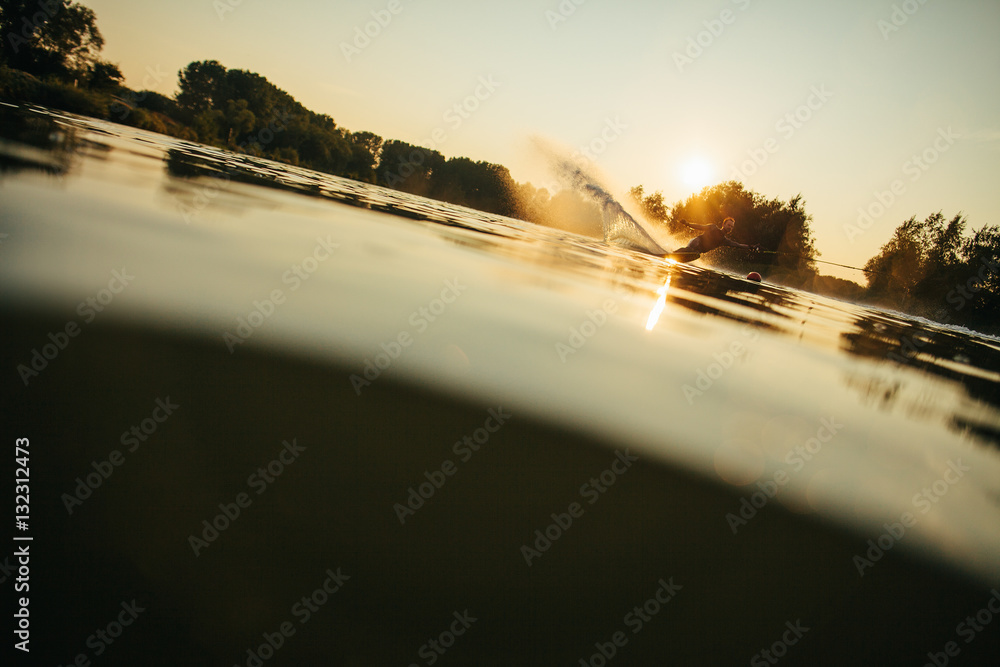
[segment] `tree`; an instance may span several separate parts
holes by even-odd
[[[226,136],[226,144],[233,144],[241,134],[249,132],[254,128],[256,121],[256,115],[248,109],[248,101],[244,99],[234,100],[227,100],[222,122],[222,128]]]
[[[51,76],[70,81],[85,79],[96,63],[105,42],[96,25],[96,14],[89,8],[68,0],[5,0],[0,6],[0,32],[3,36],[1,52],[4,60],[9,66],[43,77]]]
[[[922,225],[914,216],[901,224],[887,243],[883,245],[878,255],[868,260],[864,267],[869,283],[868,291],[869,295],[891,300],[904,309],[909,306],[913,288],[923,276],[926,269],[921,237]]]
[[[961,257],[966,271],[961,282],[950,283],[950,290],[946,297],[947,302],[958,319],[983,330],[997,331],[1000,323],[1000,227],[993,225],[976,231],[962,242]]]
[[[920,221],[914,216],[899,225],[888,242],[865,265],[870,280],[865,295],[867,299],[899,309],[947,322],[962,324],[986,331],[997,331],[997,323],[1000,319],[1000,226],[986,226],[965,237],[964,232],[967,221],[961,213],[948,220],[939,211]]]
[[[175,100],[159,93],[149,90],[139,91],[135,96],[138,106],[167,116],[176,119],[179,115],[179,108]]]
[[[106,61],[97,61],[90,69],[87,82],[88,87],[93,90],[106,92],[115,90],[123,85],[124,81],[124,76],[117,65]]]
[[[199,141],[209,144],[216,144],[219,140],[220,135],[225,116],[222,111],[215,109],[207,109],[197,114],[193,120],[193,126],[197,134]]]
[[[430,175],[445,164],[444,156],[437,151],[395,140],[385,141],[382,147],[381,157],[377,171],[377,183],[399,190],[415,194],[429,194],[431,186]]]
[[[515,216],[518,212],[517,187],[506,167],[483,161],[475,162],[468,158],[460,157],[450,159],[431,174],[431,196],[438,199],[488,212],[506,216]]]
[[[878,254],[864,265],[869,282],[867,293],[870,298],[908,310],[919,310],[933,303],[942,304],[950,285],[961,279],[961,275],[968,272],[968,246],[963,237],[966,221],[960,213],[947,222],[940,211],[920,221],[914,216],[900,224]]]
[[[220,98],[221,88],[225,80],[226,68],[216,60],[192,62],[179,72],[179,91],[176,97],[177,102],[183,112],[191,119],[201,113],[217,107],[217,103]]]
[[[352,142],[362,147],[373,157],[373,168],[378,160],[381,152],[383,141],[382,137],[366,130],[361,132],[351,133],[350,138]]]
[[[61,64],[70,75],[82,76],[97,63],[99,54],[104,44],[103,38],[96,25],[96,15],[91,9],[76,3],[66,5],[64,10],[56,13],[41,32],[39,42],[42,49],[51,53],[61,54]]]
[[[645,195],[643,185],[638,185],[629,190],[629,196],[640,208],[643,216],[651,222],[658,223],[665,223],[669,216],[669,211],[664,199],[662,192],[658,191],[649,195]]]
[[[364,131],[353,133],[346,133],[352,147],[352,157],[348,170],[359,180],[367,182],[374,182],[376,177],[375,170],[381,154],[383,139],[379,136],[371,132]]]
[[[817,255],[810,225],[812,218],[805,210],[803,196],[797,195],[785,203],[777,198],[769,200],[757,193],[747,190],[740,182],[730,181],[716,186],[704,188],[702,192],[674,205],[671,209],[667,223],[670,233],[684,237],[690,237],[696,234],[679,221],[683,219],[696,224],[717,224],[727,217],[733,217],[737,223],[731,238],[745,244],[759,244],[769,254],[756,254],[733,248],[720,248],[712,259],[719,265],[738,272],[754,270],[773,278],[780,278],[791,284],[803,284],[817,273],[814,261]]]

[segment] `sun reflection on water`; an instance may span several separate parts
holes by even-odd
[[[671,278],[669,275],[666,281],[662,288],[657,290],[659,297],[650,313],[649,317],[646,324],[646,330],[651,331],[655,326],[665,306],[666,296],[670,287]]]

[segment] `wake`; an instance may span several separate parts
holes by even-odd
[[[570,187],[593,200],[601,207],[604,241],[609,244],[635,251],[656,255],[663,255],[669,252],[658,244],[649,234],[598,181],[595,177],[570,160],[556,155],[550,149],[546,151],[558,178],[565,185]]]

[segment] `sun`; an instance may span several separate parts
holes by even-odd
[[[712,165],[706,159],[699,157],[695,157],[690,159],[680,167],[680,172],[683,183],[697,191],[711,184],[715,175]]]

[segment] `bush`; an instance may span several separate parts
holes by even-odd
[[[28,100],[47,107],[107,120],[109,114],[110,96],[90,92],[58,81],[47,81],[42,84],[39,99],[33,100]]]
[[[110,98],[106,95],[85,90],[53,79],[42,81],[25,72],[0,66],[0,98],[11,102],[35,104],[98,118],[107,118]]]
[[[5,66],[0,66],[0,98],[13,102],[30,102],[36,99],[42,84],[36,77],[19,70],[10,69]]]

